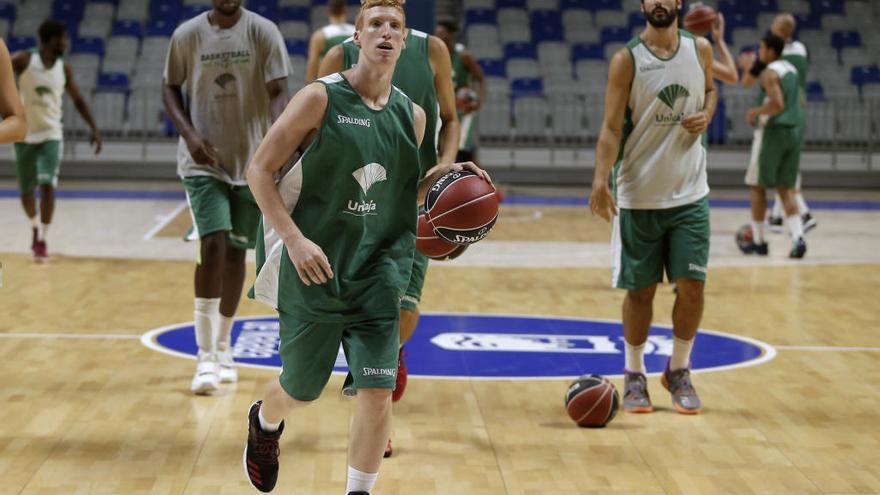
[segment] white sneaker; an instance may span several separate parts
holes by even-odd
[[[238,376],[232,350],[227,348],[228,349],[216,353],[219,371],[219,378],[221,383],[233,383],[237,382]]]
[[[191,391],[196,394],[203,395],[209,395],[219,389],[220,380],[218,374],[218,366],[212,353],[204,353],[200,352],[198,358],[198,363],[196,371],[191,383]]]

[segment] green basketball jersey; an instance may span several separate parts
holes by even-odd
[[[781,89],[783,94],[784,108],[782,112],[767,119],[766,126],[771,127],[775,126],[782,127],[794,127],[800,125],[803,118],[803,108],[801,100],[801,89],[799,85],[798,71],[790,62],[780,59],[769,64],[766,70],[774,70],[779,76]],[[760,97],[762,103],[766,100],[766,93],[761,86]]]
[[[462,59],[462,52],[464,52],[465,48],[463,44],[456,44],[453,52],[451,56],[453,81],[454,83],[454,88],[456,91],[461,88],[470,86],[470,81],[469,72]]]
[[[322,34],[324,35],[325,41],[324,49],[322,50],[321,57],[323,58],[330,49],[337,45],[342,43],[353,35],[356,26],[346,23],[344,24],[330,24],[322,28]]]
[[[417,222],[418,152],[412,101],[395,87],[386,106],[379,111],[367,107],[345,78],[337,73],[318,80],[326,87],[328,103],[322,124],[314,140],[294,166],[279,183],[278,189],[294,221],[306,237],[322,248],[332,267],[334,278],[323,285],[302,283],[284,245],[271,227],[263,223],[257,245],[258,273],[253,292],[255,298],[285,312],[310,321],[360,321],[382,317],[396,317],[412,269]]]
[[[434,76],[430,63],[428,45],[428,35],[423,32],[410,29],[406,42],[406,47],[402,52],[397,64],[393,77],[393,84],[408,96],[426,112],[426,125],[425,132],[419,155],[422,176],[431,168],[437,164],[437,142],[439,111],[439,105],[434,82]],[[344,59],[343,70],[353,67],[357,63],[359,56],[359,49],[352,40],[346,40],[343,44]]]
[[[805,90],[810,66],[808,54],[806,47],[800,41],[794,41],[785,45],[781,59],[789,62],[794,66],[797,71],[798,79],[800,88]]]

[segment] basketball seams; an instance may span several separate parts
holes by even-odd
[[[576,403],[578,398],[589,391],[601,386],[605,386],[605,389],[601,395],[595,400],[593,405],[589,410],[576,420],[576,423],[579,424],[587,418],[601,403],[610,392],[613,392],[613,388],[610,383],[604,381],[583,390],[582,390],[569,400],[567,408],[569,411],[569,416],[571,416],[570,411],[571,406]],[[611,409],[609,405],[609,412],[605,414],[606,419]],[[605,424],[604,422],[600,424]]]
[[[443,188],[431,202],[431,196],[430,191],[426,199],[426,203],[425,207],[426,213],[429,213],[437,204],[446,192],[446,191],[450,189],[452,185],[461,180],[466,179],[470,177],[478,177],[474,175],[463,174],[459,177],[454,179],[443,187]]]
[[[496,194],[494,190],[492,192],[488,193],[448,210],[445,212],[435,217],[430,217],[430,210],[428,210],[428,221],[433,225],[435,221],[443,217],[460,209],[470,205],[481,201],[487,198]]]

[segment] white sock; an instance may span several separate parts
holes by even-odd
[[[230,348],[230,341],[231,331],[234,321],[234,317],[227,317],[221,314],[220,313],[219,318],[217,336],[215,342],[216,349],[219,351],[224,351]]]
[[[751,224],[753,233],[753,242],[756,244],[763,244],[765,241],[765,234],[766,222],[764,221],[759,222],[752,220]]]
[[[33,228],[38,228],[39,225],[37,220],[37,216],[36,215],[33,217],[29,217],[29,219]]]
[[[625,370],[632,372],[645,373],[646,371],[644,359],[644,355],[645,343],[637,346],[634,346],[625,341]]]
[[[50,224],[45,223],[41,223],[41,228],[38,235],[39,239],[45,241],[47,238],[49,228]]]
[[[684,340],[674,336],[673,341],[673,351],[669,363],[669,368],[671,372],[679,369],[688,368],[690,361],[690,356],[693,345],[695,339],[688,340]]]
[[[800,215],[793,215],[787,218],[788,226],[791,234],[792,240],[796,241],[804,236],[803,225],[802,219]]]
[[[349,466],[346,489],[346,493],[356,491],[371,492],[374,486],[378,476],[378,473],[366,473]]]
[[[798,210],[798,214],[801,216],[805,215],[809,212],[809,208],[803,197],[802,193],[798,192],[795,194],[795,198]]]
[[[213,343],[213,330],[217,325],[219,310],[220,298],[203,298],[195,297],[194,304],[195,309],[194,314],[195,331],[196,341],[200,352],[214,352],[215,350]]]
[[[772,209],[771,216],[777,218],[782,218],[784,215],[783,208],[783,204],[778,192],[777,191],[775,198],[774,205]]]
[[[260,427],[264,432],[269,433],[276,432],[280,427],[281,422],[275,423],[271,423],[267,421],[264,417],[262,411],[262,407],[258,412],[258,418],[260,423]]]

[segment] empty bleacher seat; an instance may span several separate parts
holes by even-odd
[[[465,22],[467,25],[482,24],[497,25],[497,16],[494,9],[488,8],[490,9],[471,9],[465,12]]]
[[[92,37],[84,38],[86,37],[78,39],[72,43],[71,52],[75,54],[80,53],[87,53],[96,54],[103,57],[104,51],[104,38]]]
[[[10,3],[0,3],[0,19],[5,19],[11,22],[16,19],[17,9],[17,5]]]
[[[537,96],[543,94],[543,81],[539,78],[518,78],[512,80],[510,84],[512,94],[515,96]]]
[[[99,75],[97,81],[97,89],[103,91],[112,91],[127,92],[129,89],[129,78],[127,74],[120,73],[104,72]]]
[[[311,34],[310,31],[309,24],[301,21],[283,21],[279,23],[279,30],[284,38],[305,39],[309,38]]]
[[[530,43],[515,43],[509,43],[504,46],[504,54],[506,59],[524,58],[531,59],[535,59],[537,56],[536,50],[534,45]]]
[[[612,26],[610,27],[603,27],[601,30],[601,41],[603,45],[610,43],[627,42],[631,37],[631,33],[628,28],[617,26]]]
[[[831,34],[831,45],[838,50],[848,47],[858,47],[862,45],[861,37],[858,31],[836,31]]]
[[[523,96],[514,100],[513,107],[513,112],[517,139],[532,140],[543,140],[547,135],[549,114],[546,102],[543,98],[535,96]]]
[[[113,36],[128,36],[140,38],[143,33],[141,23],[134,20],[118,20],[113,23],[111,34]]]
[[[82,0],[56,0],[53,5],[52,11],[52,15],[54,19],[71,23],[78,24],[80,20],[82,20],[85,6]]]
[[[151,22],[161,20],[176,25],[181,16],[182,4],[179,0],[152,0],[149,9],[149,14]]]
[[[497,77],[502,78],[506,77],[505,64],[503,60],[493,59],[479,59],[478,62],[482,69],[485,76],[488,77]]]
[[[153,37],[160,36],[170,37],[173,33],[177,25],[177,21],[172,21],[161,18],[152,19],[146,24],[145,35]]]
[[[527,0],[527,8],[532,11],[537,10],[548,10],[559,11],[559,0]]]
[[[561,17],[559,11],[555,10],[537,10],[532,12],[531,23],[532,38],[535,43],[539,43],[543,41],[563,41],[563,27]]]
[[[22,36],[13,36],[7,39],[7,43],[9,51],[13,52],[21,50],[27,50],[33,48],[37,46],[37,42],[35,37],[31,36]]]
[[[602,44],[577,44],[572,46],[571,51],[571,56],[572,62],[576,63],[580,60],[587,59],[604,60],[604,50]]]
[[[283,6],[278,9],[276,14],[277,16],[277,21],[290,21],[311,22],[310,13],[309,8],[298,6]],[[323,19],[321,25],[327,20]]]
[[[285,41],[287,49],[289,55],[297,55],[306,56],[308,53],[308,41],[302,40],[297,40],[289,39]]]
[[[143,0],[121,0],[117,8],[117,19],[126,19],[140,22],[144,22],[148,19],[149,11],[149,5],[147,1]]]
[[[509,8],[513,8],[522,9],[526,8],[526,0],[496,0],[496,8],[500,9]]]
[[[181,20],[187,20],[195,17],[206,11],[211,9],[211,5],[197,4],[187,4],[182,7],[181,12]]]

